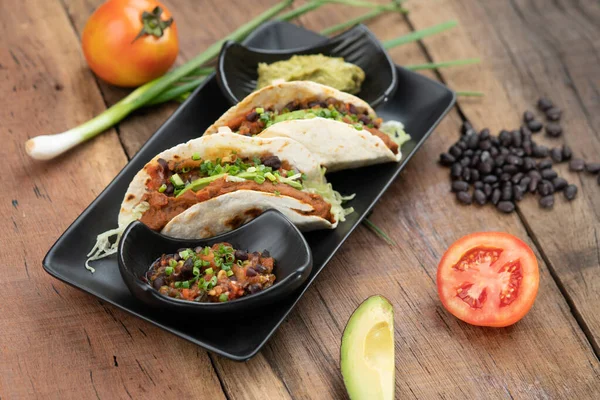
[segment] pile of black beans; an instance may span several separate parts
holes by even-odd
[[[523,123],[519,130],[503,130],[496,136],[492,136],[487,128],[477,133],[469,121],[465,121],[462,126],[460,139],[449,148],[448,152],[441,154],[439,160],[442,165],[450,168],[451,190],[456,193],[458,201],[465,204],[475,203],[481,205],[491,203],[504,213],[514,212],[516,202],[522,200],[527,193],[538,194],[540,207],[552,209],[555,201],[554,197],[557,192],[562,192],[567,201],[575,199],[578,189],[576,185],[570,184],[553,170],[553,164],[569,161],[571,171],[585,171],[598,175],[597,180],[600,185],[600,163],[587,163],[580,159],[574,159],[571,148],[565,145],[552,148],[537,144],[532,140],[532,136],[544,128],[543,124],[535,118],[535,114],[528,110],[523,113]],[[559,122],[563,112],[547,98],[541,98],[538,102],[538,109],[545,114],[547,121],[545,128],[546,134],[551,137],[560,137],[563,132]]]

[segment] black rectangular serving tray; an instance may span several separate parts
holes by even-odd
[[[371,210],[377,201],[455,102],[455,94],[442,84],[397,66],[398,89],[393,97],[376,111],[385,120],[402,121],[413,139],[402,147],[403,158],[399,164],[386,164],[329,174],[328,179],[341,194],[356,193],[356,198],[349,203],[355,210],[336,230],[309,232],[305,236],[312,249],[314,260],[313,271],[305,284],[288,297],[255,315],[241,315],[231,318],[211,317],[210,323],[204,320],[162,313],[150,308],[132,296],[122,280],[115,256],[95,262],[96,273],[92,274],[84,268],[87,253],[93,246],[97,234],[115,227],[121,202],[128,186],[135,174],[154,156],[163,150],[197,137],[229,107],[226,98],[222,95],[214,75],[193,93],[146,143],[111,183],[60,237],[43,260],[44,269],[53,276],[191,342],[225,357],[239,361],[247,360],[256,354],[284,320],[313,281],[360,222]],[[260,27],[244,43],[249,46],[267,49],[279,49],[298,48],[319,43],[324,37],[295,25],[283,22],[271,22]]]

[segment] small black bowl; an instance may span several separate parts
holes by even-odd
[[[270,63],[288,59],[295,55],[322,54],[326,56],[343,57],[345,61],[355,64],[364,70],[366,77],[358,96],[374,107],[380,104],[394,93],[397,85],[396,67],[382,45],[366,26],[360,24],[336,36],[325,40],[318,45],[286,50],[265,50],[247,47],[234,42],[226,42],[223,46],[220,53],[217,71],[217,80],[223,92],[232,104],[237,103],[256,89],[258,74],[257,69],[259,63]]]
[[[308,245],[300,231],[281,213],[275,210],[268,210],[255,219],[235,230],[208,239],[186,240],[171,238],[151,230],[139,221],[132,222],[126,229],[121,239],[118,250],[118,260],[120,273],[126,285],[134,296],[149,305],[167,311],[206,313],[238,312],[272,304],[291,293],[306,280],[312,270],[312,254]],[[219,242],[227,242],[232,244],[234,248],[252,251],[262,251],[266,249],[276,261],[274,272],[276,279],[274,285],[258,293],[223,303],[205,303],[174,299],[161,294],[142,279],[154,261],[164,254],[171,254],[182,248],[193,248],[197,246],[210,246]]]

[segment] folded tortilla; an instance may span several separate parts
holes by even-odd
[[[261,214],[265,210],[274,208],[280,211],[302,230],[333,229],[344,216],[340,197],[326,181],[318,162],[304,146],[287,138],[270,138],[248,137],[230,133],[221,133],[205,136],[174,147],[157,155],[135,176],[128,189],[122,204],[118,220],[120,228],[133,220],[139,219],[150,227],[170,236],[180,238],[201,238],[210,237],[233,229]],[[247,167],[244,173],[221,173],[212,175],[213,181],[193,189],[189,187],[195,173],[200,174],[203,162],[212,165],[233,166],[236,159]],[[257,168],[246,166],[254,164],[264,169],[262,162],[274,156],[281,162],[281,169],[274,168],[268,179],[241,177],[254,174]],[[172,193],[174,187],[164,190],[174,172],[188,182],[186,187],[181,186]],[[206,179],[204,175],[194,179]]]
[[[372,108],[364,101],[357,97],[330,87],[309,81],[291,81],[268,86],[249,95],[222,115],[204,134],[212,134],[229,129],[243,135],[265,137],[285,137],[293,139],[307,147],[321,165],[332,171],[388,162],[395,162],[401,159],[400,145],[402,140],[396,132],[391,134],[380,130],[381,122]],[[274,113],[277,117],[268,122],[259,120],[256,109]],[[311,110],[305,114],[296,110]],[[286,114],[291,119],[284,120]]]

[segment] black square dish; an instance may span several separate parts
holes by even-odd
[[[356,198],[349,203],[355,210],[336,230],[312,232],[304,235],[313,252],[313,269],[305,283],[291,295],[271,306],[268,313],[257,315],[244,314],[234,321],[213,315],[215,322],[208,325],[200,321],[180,318],[176,315],[157,312],[131,294],[121,277],[115,256],[95,262],[96,273],[92,274],[84,268],[87,252],[92,248],[97,234],[115,227],[121,202],[128,186],[134,176],[150,159],[161,151],[198,136],[229,107],[229,103],[220,90],[215,77],[211,77],[193,93],[147,142],[111,183],[54,244],[43,261],[46,271],[57,278],[183,338],[216,353],[234,360],[246,360],[256,354],[283,321],[306,290],[351,233],[372,208],[408,161],[454,104],[455,94],[448,88],[419,74],[397,67],[398,89],[386,104],[376,111],[385,120],[397,120],[403,122],[412,140],[402,146],[403,159],[398,164],[386,164],[335,173],[327,176],[336,189],[343,194],[356,193]],[[323,40],[322,36],[289,23],[273,22],[264,25],[246,40],[245,44],[259,48],[271,49],[294,48],[315,44]]]

